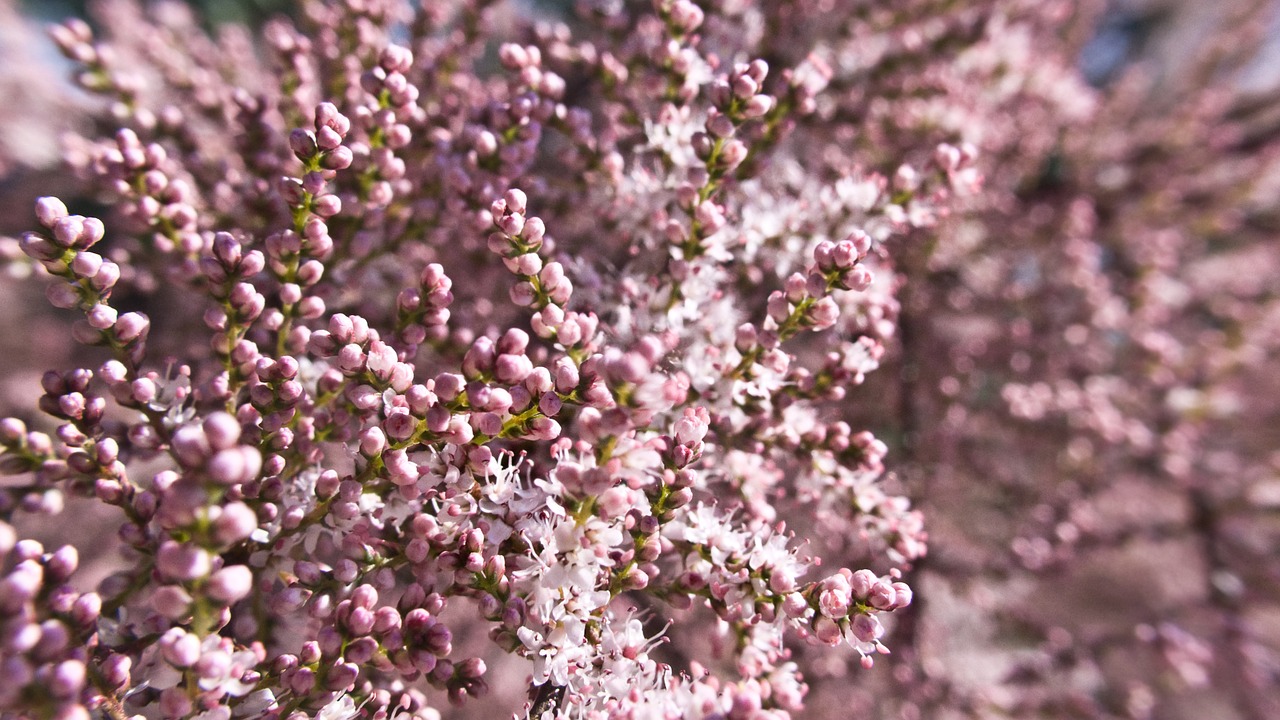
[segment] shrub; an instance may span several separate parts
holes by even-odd
[[[1039,2],[588,2],[530,10],[490,2],[310,1],[255,33],[231,25],[207,32],[184,4],[100,3],[96,27],[71,19],[50,31],[88,97],[75,99],[89,132],[64,143],[79,190],[35,203],[35,230],[1,247],[16,267],[33,267],[81,345],[70,368],[45,372],[36,412],[0,421],[0,469],[14,476],[0,502],[0,711],[22,717],[439,717],[447,697],[466,716],[756,718],[819,714],[1114,717],[1166,712],[1191,690],[1246,718],[1268,717],[1276,665],[1265,620],[1276,596],[1268,478],[1276,460],[1250,426],[1275,420],[1274,406],[1241,390],[1275,384],[1263,361],[1277,346],[1273,233],[1259,222],[1274,139],[1243,116],[1236,96],[1204,83],[1151,90],[1138,72],[1092,89],[1073,67],[1099,9]],[[58,512],[65,496],[83,497],[112,522],[122,559],[93,590],[77,578],[78,550],[20,538],[29,512]],[[1208,42],[1203,63],[1216,83],[1256,46]],[[893,672],[859,670],[855,689],[839,681],[847,665],[867,667],[895,646]]]

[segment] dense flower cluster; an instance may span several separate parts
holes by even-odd
[[[1098,37],[1104,1],[584,0],[561,2],[302,0],[258,30],[205,27],[185,3],[99,0],[90,22],[72,19],[49,30],[83,94],[58,98],[81,121],[62,142],[74,178],[20,212],[26,233],[0,242],[10,273],[35,276],[78,348],[0,422],[0,715],[31,718],[366,719],[507,716],[540,718],[1035,717],[1181,717],[1183,713],[1261,720],[1280,713],[1275,451],[1277,373],[1266,362],[1280,351],[1280,257],[1274,249],[1278,136],[1230,88],[1259,50],[1265,3],[1251,3],[1163,77],[1112,68],[1087,84],[1075,64]],[[31,518],[68,507],[106,523],[102,530],[43,532]],[[106,569],[79,566],[114,534]],[[0,170],[24,162],[0,133]]]
[[[902,165],[895,180],[857,169],[825,181],[802,173],[796,124],[814,112],[830,69],[816,57],[788,70],[701,39],[704,9],[682,0],[656,3],[613,50],[540,25],[495,45],[483,4],[414,11],[400,2],[303,3],[301,21],[267,25],[259,68],[248,36],[206,37],[178,5],[162,4],[150,18],[126,2],[106,7],[107,42],[79,19],[54,27],[51,35],[119,129],[73,143],[69,161],[111,211],[100,218],[75,214],[59,198],[42,197],[18,246],[48,277],[48,300],[79,315],[73,337],[105,351],[94,364],[45,375],[39,407],[54,423],[4,420],[5,470],[30,479],[12,491],[7,513],[69,490],[116,508],[127,565],[91,592],[74,591],[75,548],[47,550],[4,527],[4,712],[63,718],[140,713],[165,717],[437,717],[436,705],[486,692],[486,658],[455,647],[456,634],[481,622],[495,647],[531,661],[527,712],[538,717],[784,717],[803,706],[806,686],[787,639],[852,647],[867,668],[885,648],[882,617],[912,603],[900,571],[925,554],[925,531],[907,501],[879,487],[886,444],[848,424],[839,406],[882,355],[893,317],[864,302],[889,239],[944,215],[955,195],[977,190],[972,151],[944,145],[917,170]],[[824,568],[785,522],[808,507],[847,543],[843,556],[879,569]],[[663,642],[709,613],[724,651],[673,667]],[[843,317],[875,318],[875,333]]]

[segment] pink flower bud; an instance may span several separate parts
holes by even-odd
[[[450,373],[443,373],[435,377],[433,384],[433,390],[441,401],[450,402],[458,397],[465,385],[464,377]]]
[[[80,300],[79,292],[75,287],[62,281],[55,281],[46,286],[46,296],[53,306],[64,309],[68,309],[76,307]]]
[[[380,341],[375,341],[370,343],[365,363],[368,370],[381,378],[388,378],[397,360],[397,355],[395,349]]]
[[[355,372],[363,368],[365,360],[365,355],[363,349],[358,345],[353,342],[342,347],[338,354],[338,363],[339,367],[348,372]]]
[[[512,237],[519,236],[523,230],[525,225],[525,216],[518,214],[507,214],[498,219],[496,223],[499,229],[507,235]]]
[[[119,279],[121,272],[119,267],[116,263],[108,261],[104,261],[90,282],[92,286],[100,291],[105,291],[115,286]]]
[[[515,43],[505,43],[499,47],[499,59],[503,66],[511,70],[518,70],[530,64],[530,58],[529,54],[525,48]]]
[[[786,615],[791,618],[802,618],[809,612],[809,606],[807,602],[801,594],[797,592],[790,592],[783,597],[783,610]]]
[[[99,303],[93,306],[87,314],[87,320],[92,327],[98,330],[105,330],[113,327],[118,319],[118,314],[116,310],[107,305]]]
[[[211,479],[221,484],[230,485],[245,483],[257,477],[262,468],[262,457],[260,451],[253,447],[244,446],[219,451],[212,457],[207,466],[207,470]]]
[[[763,117],[769,113],[774,107],[776,103],[773,97],[763,94],[756,94],[746,101],[742,106],[741,113],[743,117],[751,119]]]
[[[849,597],[847,592],[843,592],[839,589],[832,588],[822,590],[819,595],[819,609],[824,616],[836,619],[843,619],[849,612]]]
[[[531,360],[526,355],[505,354],[497,356],[494,373],[496,378],[501,382],[509,384],[516,384],[522,382],[533,369]]]
[[[318,215],[324,218],[328,218],[338,214],[342,208],[342,203],[339,197],[335,195],[324,195],[313,200],[312,207],[313,211]]]
[[[913,592],[909,586],[903,582],[894,582],[892,585],[895,591],[895,603],[892,609],[896,610],[910,605],[913,598]]]
[[[253,574],[247,566],[241,565],[225,566],[212,574],[207,583],[206,588],[210,597],[229,605],[234,603],[248,596],[252,590],[253,580]]]
[[[818,617],[813,623],[814,635],[818,641],[829,646],[833,646],[839,643],[842,637],[842,633],[840,627],[831,619],[825,615]]]
[[[535,249],[542,245],[546,230],[545,222],[540,217],[530,217],[526,219],[523,230],[522,238],[527,245],[531,246]]]
[[[84,228],[84,220],[83,216],[66,215],[57,219],[51,228],[56,242],[63,247],[71,247],[80,241]]]
[[[553,417],[560,412],[563,403],[559,395],[553,392],[546,392],[540,398],[538,407],[540,412],[547,417]]]
[[[848,289],[861,292],[867,290],[872,284],[874,280],[874,276],[872,272],[863,265],[859,264],[854,266],[841,276],[841,284]]]
[[[192,601],[191,597],[181,586],[171,585],[162,585],[151,594],[150,603],[152,608],[161,615],[172,620],[177,620],[188,614]]]
[[[854,599],[865,600],[869,595],[878,578],[871,570],[863,569],[852,573],[849,582]]]
[[[336,691],[343,691],[349,688],[356,680],[359,674],[359,668],[354,664],[343,662],[338,662],[329,669],[326,679],[326,686],[329,690]]]
[[[727,138],[732,137],[736,129],[732,120],[726,115],[717,113],[708,118],[707,125],[707,130],[716,137],[721,138]]]
[[[49,679],[48,690],[56,697],[67,699],[73,698],[79,695],[85,685],[87,673],[85,665],[82,661],[72,659],[63,661],[55,665]]]
[[[103,663],[101,668],[102,676],[110,688],[117,689],[129,684],[131,677],[132,659],[127,655],[113,654],[109,655]]]
[[[75,547],[68,545],[60,548],[53,554],[46,563],[46,571],[53,582],[60,582],[67,580],[77,569],[79,560],[78,553]]]
[[[354,161],[354,154],[350,147],[339,145],[325,153],[321,161],[321,166],[328,170],[342,170],[350,167]]]
[[[168,540],[161,544],[156,556],[156,566],[162,575],[174,580],[191,580],[207,576],[213,567],[208,551],[191,544]]]
[[[740,165],[747,157],[749,151],[745,143],[738,139],[734,138],[727,141],[724,146],[719,157],[721,164],[728,169],[733,169]]]
[[[419,466],[410,460],[405,450],[394,450],[383,454],[382,458],[393,483],[400,486],[411,485],[416,482],[420,474]]]
[[[884,629],[877,616],[865,614],[858,614],[851,617],[850,626],[851,633],[859,642],[868,643],[876,643],[883,635]]]
[[[838,320],[840,315],[839,307],[833,298],[829,296],[821,299],[809,309],[808,317],[815,329],[820,330],[834,326]]]
[[[28,232],[23,235],[19,243],[20,249],[27,255],[37,260],[44,261],[55,260],[63,254],[63,249],[47,239],[35,233]]]
[[[95,592],[88,592],[82,594],[73,601],[69,611],[72,621],[82,628],[93,628],[101,618],[102,612],[102,598]],[[55,602],[55,611],[65,612],[65,609],[57,610]]]
[[[311,158],[316,153],[317,147],[317,142],[316,135],[312,132],[301,128],[297,128],[292,131],[289,136],[289,144],[292,151],[299,159],[306,160]]]
[[[329,128],[340,136],[345,136],[350,128],[350,122],[348,118],[338,111],[337,107],[331,102],[323,102],[317,105],[315,113],[315,125],[317,129],[324,128]]]
[[[886,579],[880,579],[873,585],[868,599],[872,606],[882,610],[889,610],[894,608],[896,603],[896,591],[891,582]]]
[[[222,450],[234,447],[241,434],[241,426],[234,416],[224,412],[216,412],[207,417],[202,424],[206,439],[213,450]]]
[[[705,408],[696,409],[686,409],[684,415],[676,422],[673,432],[677,442],[684,445],[690,445],[701,442],[709,430],[709,414]]]
[[[62,218],[68,215],[68,211],[65,205],[59,198],[53,197],[42,197],[37,199],[35,207],[35,211],[40,223],[47,228],[51,228]]]
[[[396,440],[405,440],[411,437],[416,429],[416,420],[410,413],[407,408],[395,408],[388,416],[383,425],[388,436]],[[362,442],[362,451],[366,456],[371,457],[376,454],[367,452]],[[371,431],[377,428],[370,428]]]
[[[101,268],[104,261],[101,255],[93,252],[86,251],[77,253],[70,266],[73,272],[82,277],[87,278],[93,278]]]
[[[148,332],[150,325],[149,320],[145,315],[135,312],[130,312],[119,316],[115,325],[115,331],[118,338],[122,341],[128,343],[140,339]]]
[[[201,652],[201,642],[199,637],[180,628],[172,628],[161,637],[159,643],[162,655],[166,661],[178,668],[185,668],[193,666],[200,660]]]
[[[381,53],[379,57],[379,65],[388,72],[405,73],[412,69],[413,55],[409,49],[398,45],[388,45]]]
[[[360,454],[366,457],[374,457],[383,454],[383,450],[387,450],[387,436],[380,427],[373,427],[366,430],[364,434],[360,437]]]

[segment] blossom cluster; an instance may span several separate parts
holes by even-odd
[[[285,718],[438,717],[442,702],[461,704],[488,691],[491,665],[504,654],[524,659],[525,714],[537,717],[785,717],[803,708],[807,687],[795,646],[844,647],[866,667],[888,650],[885,619],[913,602],[902,572],[925,555],[927,536],[908,500],[882,485],[887,444],[848,422],[851,393],[877,366],[894,321],[875,285],[895,237],[927,229],[980,186],[973,147],[931,143],[891,176],[852,165],[834,176],[805,175],[801,162],[815,141],[797,128],[816,116],[831,70],[818,55],[782,68],[727,42],[707,10],[688,0],[661,0],[630,16],[635,32],[605,45],[621,18],[602,6],[571,27],[513,19],[519,31],[501,31],[500,12],[480,2],[430,9],[392,0],[301,3],[298,20],[272,20],[257,40],[233,31],[211,38],[180,5],[163,4],[146,17],[130,2],[107,3],[100,30],[74,19],[51,29],[80,86],[100,99],[105,135],[69,140],[68,160],[103,213],[81,198],[40,198],[35,227],[16,243],[89,350],[77,366],[44,375],[38,415],[3,420],[1,463],[13,475],[0,528],[3,712],[42,717]],[[76,551],[17,539],[15,512],[54,509],[63,493],[110,507],[125,561],[92,592],[76,588]]]
[[[1232,0],[1192,14],[1103,0],[855,0],[297,1],[260,27],[210,26],[183,1],[102,0],[47,33],[66,63],[43,68],[7,0],[0,0],[0,87],[24,100],[1,107],[0,173],[32,164],[41,138],[61,131],[65,171],[40,173],[38,194],[7,174],[0,192],[0,261],[40,309],[0,351],[56,355],[0,396],[0,716],[200,718],[585,717],[601,718],[1004,717],[1269,719],[1280,715],[1277,404],[1280,309],[1274,89],[1265,92],[1271,3]]]

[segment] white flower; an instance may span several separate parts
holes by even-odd
[[[202,670],[198,685],[203,690],[209,691],[220,689],[232,696],[242,696],[254,690],[254,684],[241,682],[244,674],[256,666],[258,660],[250,650],[234,650],[231,641],[212,634],[203,641],[201,649],[201,660],[198,666]]]
[[[269,689],[265,689],[250,694],[235,707],[235,715],[239,717],[259,717],[264,714],[266,710],[276,705],[276,699],[274,693]]]
[[[369,371],[377,375],[384,376],[388,375],[397,361],[395,350],[381,341],[376,340],[370,343],[367,355],[366,365]]]
[[[315,716],[315,720],[349,720],[357,715],[358,709],[353,699],[348,695],[342,694],[323,707]]]

